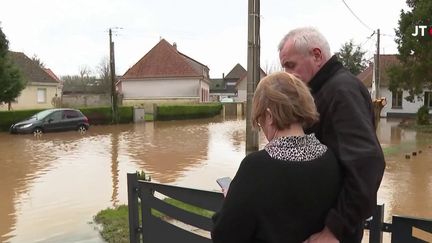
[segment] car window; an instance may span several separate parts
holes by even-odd
[[[64,113],[64,117],[65,119],[78,118],[81,116],[77,111],[71,110],[67,110],[63,111]]]
[[[62,119],[62,112],[60,111],[55,111],[57,112],[53,112],[50,116],[49,114],[48,119],[52,119],[52,123],[53,122],[61,121]]]
[[[42,111],[34,115],[33,117],[35,117],[39,120],[41,120],[45,118],[46,117],[51,114],[52,110],[45,110],[43,111]]]

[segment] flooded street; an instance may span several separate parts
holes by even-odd
[[[378,195],[378,203],[385,203],[385,222],[391,222],[391,215],[397,215],[410,216],[420,218],[432,219],[432,133],[422,133],[411,130],[400,129],[397,125],[400,121],[396,120],[391,121],[382,120],[377,133],[385,153],[386,161],[386,167],[384,177]],[[415,156],[411,155],[414,151],[418,154]],[[407,154],[411,157],[409,159],[405,158]]]
[[[38,140],[31,135],[12,135],[0,132],[0,242],[103,242],[93,222],[93,217],[99,211],[105,208],[127,203],[126,174],[138,170],[143,170],[151,175],[153,181],[208,190],[220,190],[214,179],[224,176],[233,177],[244,155],[245,145],[245,120],[224,120],[220,118],[213,119],[158,122],[148,122],[144,124],[132,124],[113,126],[94,126],[84,135],[73,132],[46,134]],[[432,135],[398,128],[398,120],[388,121],[384,119],[380,124],[378,134],[386,155],[387,164],[384,178],[379,193],[379,203],[385,203],[385,221],[390,222],[392,214],[405,215],[432,219],[432,139]],[[417,156],[406,159],[404,155],[421,150]],[[261,137],[261,147],[266,143],[265,139]]]

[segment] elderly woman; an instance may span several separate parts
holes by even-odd
[[[311,234],[321,231],[324,227],[327,213],[337,198],[341,185],[341,172],[334,154],[312,134],[306,135],[303,129],[312,126],[318,119],[318,115],[313,98],[305,84],[294,76],[284,72],[277,72],[266,77],[259,82],[253,98],[252,117],[252,125],[263,132],[269,143],[261,150],[247,155],[243,160],[229,188],[221,210],[213,218],[215,224],[212,233],[213,242],[234,243],[261,242],[279,242],[289,243],[304,242]]]

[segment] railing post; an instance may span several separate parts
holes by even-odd
[[[382,243],[383,237],[383,230],[382,232],[383,226],[383,225],[384,205],[385,204],[380,204],[382,205],[377,205],[374,212],[372,220],[370,221],[369,238],[369,243]]]
[[[140,242],[139,220],[138,201],[138,181],[137,174],[135,173],[129,173],[127,174],[128,196],[128,202],[129,224],[129,229],[130,241],[131,243],[135,243]]]

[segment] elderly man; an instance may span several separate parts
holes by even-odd
[[[383,153],[375,132],[373,108],[367,88],[358,79],[342,66],[335,56],[331,56],[328,42],[320,32],[313,28],[307,28],[292,29],[282,40],[279,46],[279,55],[281,64],[285,71],[298,77],[309,86],[315,99],[320,117],[320,122],[306,132],[315,133],[320,141],[334,151],[343,169],[344,175],[342,189],[333,207],[328,213],[325,222],[326,226],[322,231],[311,236],[306,242],[361,242],[363,235],[363,225],[365,220],[373,214],[377,200],[377,192],[384,172],[385,164]]]

